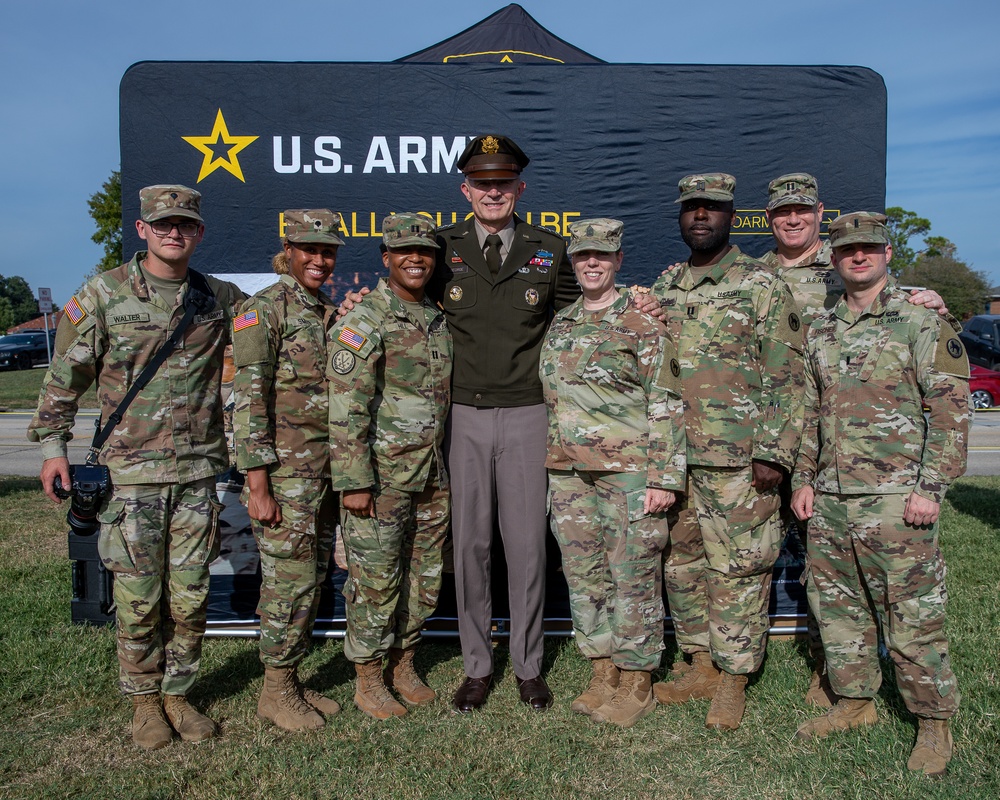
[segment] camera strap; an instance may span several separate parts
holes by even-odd
[[[188,268],[188,289],[184,303],[185,311],[179,323],[140,374],[108,420],[107,424],[101,430],[99,418],[95,425],[97,429],[86,459],[86,465],[96,465],[101,449],[115,427],[122,421],[125,411],[139,393],[149,382],[163,363],[181,342],[184,332],[198,313],[206,314],[214,308],[216,298],[203,274]]]

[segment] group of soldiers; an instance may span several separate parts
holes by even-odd
[[[234,344],[236,457],[261,556],[260,655],[266,671],[257,713],[285,730],[318,729],[340,706],[302,684],[296,670],[304,655],[333,544],[337,496],[348,565],[346,655],[357,667],[356,706],[379,720],[405,712],[436,697],[413,668],[420,627],[437,605],[446,530],[451,530],[464,678],[451,702],[456,713],[482,708],[493,684],[491,552],[495,525],[504,541],[511,620],[510,655],[521,701],[542,712],[554,701],[542,673],[542,623],[548,519],[547,424],[538,359],[553,316],[581,295],[564,238],[526,223],[515,214],[529,158],[510,138],[494,134],[474,138],[459,159],[470,219],[437,231],[425,217],[398,213],[383,222],[384,277],[372,292],[350,293],[338,309],[322,289],[336,264],[341,219],[329,209],[286,210],[283,251],[273,260],[278,282],[249,299],[234,285],[207,278],[212,298],[116,426],[101,455],[114,486],[101,512],[100,555],[115,579],[121,689],[134,703],[132,738],[146,748],[212,737],[216,725],[185,700],[198,669],[206,616],[208,565],[218,552],[218,505],[212,483],[227,461],[219,392],[225,346]],[[875,722],[879,630],[896,666],[900,692],[920,723],[910,769],[943,774],[952,752],[948,722],[959,702],[943,629],[945,590],[937,534],[938,509],[948,484],[964,470],[968,417],[968,363],[940,297],[931,291],[905,296],[887,273],[891,251],[884,216],[862,212],[840,216],[821,242],[822,205],[814,177],[798,172],[771,181],[767,211],[777,249],[757,261],[730,244],[736,181],[725,173],[689,175],[679,182],[679,225],[691,255],[627,300],[665,328],[676,349],[674,377],[683,403],[686,468],[663,526],[662,577],[683,661],[662,684],[633,684],[619,705],[712,698],[706,725],[732,731],[743,720],[746,682],[764,660],[771,572],[783,539],[783,507],[808,526],[807,596],[823,641],[808,699],[830,710],[797,731],[805,739]],[[193,280],[189,262],[205,231],[197,191],[162,185],[143,188],[137,231],[148,247],[125,265],[93,279],[67,304],[29,438],[42,442],[44,491],[56,501],[54,480],[71,485],[66,449],[80,395],[96,382],[103,420],[109,417],[185,311]],[[588,691],[604,700],[618,692],[597,663]]]

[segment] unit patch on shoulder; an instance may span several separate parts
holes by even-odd
[[[800,328],[801,324],[798,315],[793,312],[788,314],[788,323],[789,327],[793,332],[797,332]]]
[[[87,315],[85,311],[75,296],[73,296],[69,302],[64,306],[64,310],[67,316],[74,325],[78,325]]]
[[[337,341],[356,351],[360,351],[367,341],[367,337],[364,336],[350,327],[346,326],[342,328],[337,337]]]
[[[948,352],[952,357],[957,359],[961,357],[963,352],[963,347],[960,341],[956,338],[952,338],[947,341],[946,347]]]
[[[332,367],[337,374],[344,375],[348,374],[354,369],[356,362],[356,358],[353,353],[346,350],[338,350],[332,358]]]
[[[255,325],[259,324],[259,318],[257,310],[253,310],[244,313],[233,318],[233,329],[235,333]]]

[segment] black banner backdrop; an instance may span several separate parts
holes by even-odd
[[[125,253],[142,248],[134,229],[140,187],[155,183],[184,183],[202,191],[207,230],[194,266],[254,289],[271,281],[271,257],[281,245],[283,209],[326,206],[342,213],[344,239],[331,289],[335,297],[351,286],[373,285],[382,269],[378,252],[381,218],[394,211],[419,211],[446,225],[469,215],[455,162],[469,138],[489,131],[512,136],[533,160],[524,173],[528,187],[518,206],[520,216],[563,235],[574,220],[608,215],[625,221],[623,283],[650,284],[664,266],[687,256],[676,223],[677,180],[694,171],[728,171],[737,177],[737,215],[732,241],[755,256],[772,246],[764,211],[767,181],[785,172],[806,171],[818,177],[825,209],[823,229],[841,211],[884,210],[887,94],[881,77],[867,68],[836,66],[738,66],[606,64],[546,31],[517,5],[511,5],[464,32],[394,63],[286,63],[144,62],[132,66],[122,79],[120,125]],[[213,567],[210,630],[216,633],[252,634],[258,581],[256,552],[243,508],[229,496],[222,557]],[[788,618],[805,610],[795,535],[776,566],[770,613]],[[342,569],[331,568],[316,629],[336,636],[343,628]],[[569,631],[565,582],[552,580],[545,610],[550,630]],[[431,631],[454,632],[454,602],[448,580]],[[74,620],[103,621],[89,589],[74,601]],[[494,585],[503,586],[502,559],[494,558]],[[504,608],[496,607],[498,633],[505,631]],[[76,568],[91,567],[97,553],[78,559]],[[558,570],[558,552],[552,545],[549,571]],[[185,102],[165,101],[184,86]]]
[[[460,221],[470,212],[454,162],[471,136],[494,131],[512,136],[533,160],[524,173],[528,187],[517,209],[524,218],[564,235],[572,221],[597,215],[625,220],[624,282],[648,283],[666,265],[686,255],[676,222],[677,179],[695,171],[727,171],[737,176],[735,242],[750,254],[761,254],[772,242],[763,213],[768,180],[787,171],[808,171],[818,177],[828,223],[840,210],[883,210],[885,187],[886,95],[882,77],[864,67],[821,67],[580,64],[518,64],[180,63],[147,62],[131,66],[121,83],[121,137],[125,252],[141,249],[131,221],[138,216],[138,189],[146,184],[176,182],[200,189],[208,229],[195,265],[214,274],[268,273],[280,240],[282,209],[326,206],[342,213],[345,244],[339,255],[334,289],[373,282],[381,265],[377,251],[382,217],[394,211],[423,211],[441,225]],[[183,85],[185,103],[163,102],[165,90]]]

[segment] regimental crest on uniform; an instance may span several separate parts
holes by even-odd
[[[539,296],[538,292],[533,287],[525,291],[525,299],[528,304],[532,306],[537,305],[539,301]]]
[[[259,319],[257,310],[252,310],[233,318],[233,327],[234,333],[259,324]]]
[[[493,155],[499,152],[500,143],[494,136],[488,135],[481,141],[481,149],[483,153]]]
[[[367,341],[366,337],[348,326],[344,326],[339,333],[336,340],[356,351],[360,351]]]
[[[679,377],[680,373],[680,366],[678,361],[675,357],[670,360],[670,368],[671,374],[675,377]]]
[[[64,311],[72,323],[76,325],[86,317],[86,313],[75,296],[73,296],[69,302],[64,306]]]
[[[346,375],[353,371],[356,363],[356,358],[354,354],[346,350],[339,350],[333,355],[331,363],[333,368],[336,373],[342,375]]]
[[[960,341],[956,338],[950,338],[946,345],[947,351],[953,358],[958,359],[962,357],[963,351],[963,347]]]
[[[459,286],[452,286],[449,291],[449,298],[453,301],[458,302],[463,296],[463,289]]]
[[[788,320],[789,328],[794,332],[796,332],[800,329],[801,325],[800,319],[796,313],[793,312],[788,315]]]

